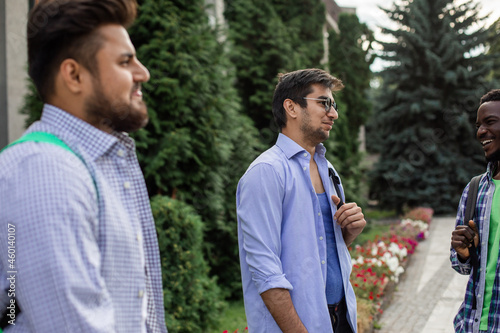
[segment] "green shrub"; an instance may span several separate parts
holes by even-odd
[[[155,221],[160,251],[164,294],[164,300],[167,326],[170,333],[183,332],[204,332],[216,326],[218,317],[226,304],[222,301],[221,291],[216,282],[215,278],[210,278],[208,274],[209,269],[207,263],[203,257],[202,247],[203,239],[203,224],[200,218],[191,207],[180,201],[163,196],[154,196],[151,201],[151,205]]]

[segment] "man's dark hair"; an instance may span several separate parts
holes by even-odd
[[[480,101],[480,105],[481,105],[486,102],[495,101],[500,101],[500,89],[495,89],[490,91],[481,97]]]
[[[285,99],[290,99],[297,103],[303,108],[307,107],[307,101],[302,98],[308,95],[313,90],[312,85],[317,84],[321,85],[334,91],[340,90],[344,87],[340,79],[338,79],[321,69],[311,68],[313,69],[305,69],[278,75],[279,80],[274,92],[272,107],[273,116],[280,130],[286,126],[287,119],[285,110],[283,106]]]
[[[70,58],[77,61],[94,75],[98,73],[95,57],[102,45],[104,39],[95,30],[101,26],[107,24],[117,24],[128,28],[136,18],[137,6],[136,0],[41,0],[30,12],[28,21],[27,32],[29,73],[44,103],[54,92],[55,78],[60,65],[64,60]]]

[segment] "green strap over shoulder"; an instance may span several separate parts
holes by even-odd
[[[92,178],[97,195],[99,198],[99,193],[97,189],[97,185],[96,182],[83,158],[71,149],[67,144],[54,134],[38,131],[34,131],[36,132],[31,132],[22,136],[22,137],[3,148],[0,153],[9,148],[17,144],[28,142],[36,142],[47,143],[55,145],[60,147],[70,152],[79,158],[88,170],[91,177]]]
[[[41,142],[53,144],[65,149],[78,156],[71,148],[55,135],[50,133],[44,132],[32,132],[23,136],[17,140],[8,145],[0,151],[0,152],[10,147],[20,143],[27,142]]]

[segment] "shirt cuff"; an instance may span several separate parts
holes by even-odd
[[[466,262],[461,262],[458,258],[456,251],[452,250],[451,251],[450,258],[452,266],[452,268],[456,271],[461,274],[466,275],[470,274],[471,270],[471,266],[470,259],[469,257]]]
[[[285,274],[276,275],[270,276],[264,278],[256,277],[255,274],[253,279],[257,287],[258,293],[260,294],[268,290],[277,288],[282,289],[293,290],[293,287],[290,282],[286,279]]]

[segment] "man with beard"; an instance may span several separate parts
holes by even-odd
[[[147,108],[142,99],[141,84],[149,80],[149,72],[139,61],[126,29],[135,19],[137,8],[136,0],[41,0],[30,13],[28,24],[28,43],[29,73],[44,103],[41,120],[29,127],[22,139],[0,153],[0,309],[14,306],[17,311],[8,311],[3,317],[9,319],[5,332],[125,332],[136,333],[165,332],[162,280],[157,236],[143,176],[136,157],[134,141],[126,133],[142,128],[148,121]]]
[[[272,110],[274,118],[281,131],[276,144],[257,158],[250,166],[239,182],[237,193],[238,235],[245,307],[249,330],[258,333],[291,332],[356,332],[356,300],[349,278],[351,270],[351,260],[347,247],[360,233],[366,224],[360,207],[353,203],[341,204],[344,194],[337,174],[325,157],[325,148],[321,143],[328,138],[334,122],[338,118],[337,107],[331,92],[343,88],[342,82],[321,69],[306,69],[280,75],[274,94]]]
[[[457,214],[456,227],[452,234],[451,243],[451,262],[454,269],[461,274],[470,275],[466,290],[465,298],[454,321],[455,332],[500,332],[500,281],[498,277],[500,233],[500,170],[499,166],[500,156],[500,88],[489,92],[481,98],[476,120],[477,140],[482,144],[488,165],[486,172],[480,178],[476,204],[474,221],[464,221],[465,210],[470,184],[464,189]],[[472,268],[470,251],[473,240],[477,250],[479,265],[478,273]]]

